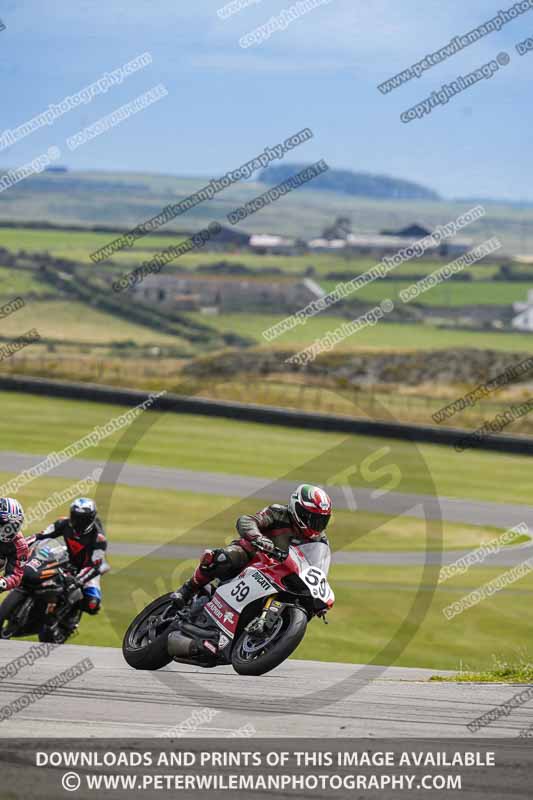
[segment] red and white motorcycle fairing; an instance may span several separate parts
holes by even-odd
[[[297,546],[290,546],[287,560],[280,562],[259,551],[248,566],[234,579],[220,586],[203,608],[222,632],[219,646],[222,650],[235,635],[241,613],[251,602],[287,591],[282,579],[290,575],[297,575],[306,585],[314,599],[323,603],[325,609],[330,609],[334,603],[334,594],[328,582],[327,577],[331,561],[331,551],[328,545],[322,542],[310,542]]]

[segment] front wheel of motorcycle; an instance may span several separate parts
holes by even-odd
[[[232,664],[236,672],[242,675],[258,676],[269,672],[288,658],[295,650],[305,635],[308,619],[304,610],[295,606],[287,606],[284,610],[278,624],[273,631],[267,632],[258,637],[244,631],[235,643],[232,653]]]
[[[11,618],[24,601],[26,595],[14,588],[7,596],[0,606],[0,639],[10,639],[17,631],[16,627],[11,622]]]
[[[140,612],[130,625],[124,636],[122,649],[125,660],[132,667],[139,670],[158,670],[173,661],[167,650],[167,641],[170,627],[175,620],[175,612],[170,593],[156,599]]]
[[[53,625],[43,624],[39,630],[38,635],[39,641],[58,644],[64,644],[76,630],[81,618],[81,610],[78,608],[72,610],[71,614],[57,625]]]

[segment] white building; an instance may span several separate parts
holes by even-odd
[[[294,240],[280,236],[268,234],[252,234],[249,241],[249,245],[251,249],[259,253],[286,254],[290,255],[294,252],[295,244]]]
[[[513,304],[513,309],[517,314],[512,321],[512,327],[518,330],[527,331],[533,331],[533,290],[529,290],[528,295],[527,302],[523,303],[518,302]]]

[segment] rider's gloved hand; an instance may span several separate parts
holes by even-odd
[[[273,553],[276,548],[274,542],[268,537],[261,535],[256,537],[252,541],[252,543],[256,548],[268,553]]]
[[[0,592],[6,591],[7,589],[7,582],[5,578],[0,578]]]

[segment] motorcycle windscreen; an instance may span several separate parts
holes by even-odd
[[[38,557],[43,560],[45,560],[61,562],[68,559],[68,552],[66,546],[56,539],[46,539],[37,543],[32,553],[32,557]]]
[[[331,562],[331,551],[330,546],[322,542],[306,542],[306,543],[298,545],[298,549],[302,552],[309,565],[319,568],[325,575],[328,575]]]

